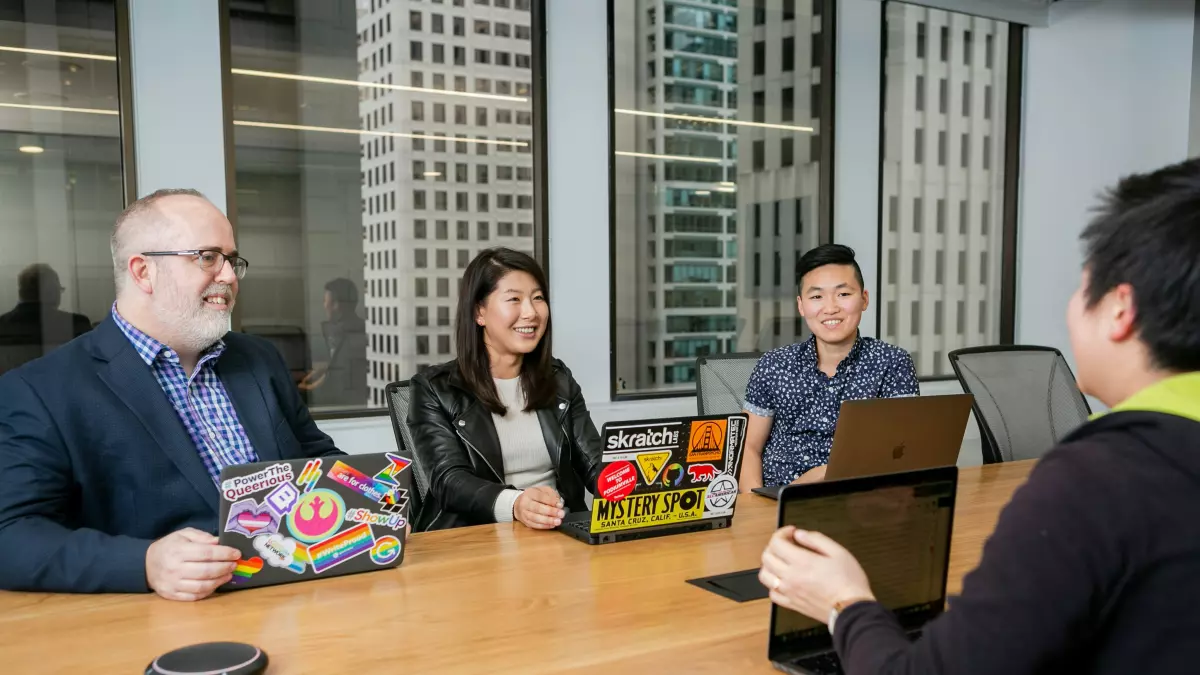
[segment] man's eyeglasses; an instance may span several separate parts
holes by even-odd
[[[158,257],[165,256],[192,256],[199,267],[207,271],[218,271],[223,268],[226,261],[230,263],[238,279],[243,279],[248,269],[248,260],[236,255],[227,255],[218,250],[178,250],[174,251],[162,251],[142,252],[141,255]]]

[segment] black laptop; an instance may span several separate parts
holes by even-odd
[[[922,626],[943,612],[958,471],[952,466],[789,487],[780,494],[779,526],[792,525],[829,536],[853,553],[865,570],[877,600],[895,613],[912,640],[919,636]],[[826,624],[772,604],[768,659],[783,672],[822,675],[843,672]]]
[[[221,501],[219,513],[219,543],[242,551],[231,581],[220,590],[234,590],[397,567],[402,562],[408,524],[408,493],[411,483],[411,460],[389,452],[248,464],[225,467],[220,474]]]
[[[747,414],[739,414],[623,422],[604,425],[602,433],[603,463],[590,512],[569,513],[559,530],[590,545],[730,527],[739,490],[737,481],[747,426]]]

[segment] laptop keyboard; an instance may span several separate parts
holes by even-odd
[[[839,658],[835,651],[798,660],[794,664],[806,672],[816,675],[840,675],[844,672],[841,667]]]
[[[795,660],[794,665],[808,673],[815,675],[844,675],[837,652],[830,652]],[[921,637],[922,630],[908,632],[909,641],[915,641]]]

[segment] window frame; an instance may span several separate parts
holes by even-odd
[[[1028,25],[1008,20],[1008,41],[1004,132],[1004,148],[992,148],[991,166],[1004,166],[1002,212],[999,223],[989,223],[992,227],[1000,225],[1000,290],[999,345],[1015,344],[1015,332],[1017,269],[1016,265],[1019,206],[1021,128],[1025,42]],[[883,271],[885,253],[883,244],[887,226],[884,216],[884,189],[883,176],[887,94],[886,81],[881,83],[879,111],[880,151],[879,203],[877,269]],[[879,335],[885,338],[883,309],[885,300],[881,291],[874,306]],[[881,31],[887,35],[887,5],[901,0],[885,0],[879,4]],[[957,381],[957,377],[951,372],[944,375],[917,376],[920,382]],[[880,53],[879,73],[887,73],[887,52],[885,48]],[[899,4],[920,5],[919,0],[911,0]],[[977,101],[972,100],[971,114],[975,114]],[[954,109],[947,105],[946,114]],[[974,156],[969,156],[971,162],[977,161]],[[973,280],[968,273],[967,284]],[[946,326],[943,318],[943,335]],[[950,62],[955,58],[951,52]],[[943,308],[951,306],[946,302]]]
[[[820,64],[821,78],[819,110],[820,140],[816,148],[819,155],[816,230],[818,244],[832,243],[834,222],[834,150],[837,53],[837,3],[820,3]],[[616,232],[617,199],[616,190],[616,157],[615,72],[614,0],[606,1],[607,19],[608,171],[609,251],[618,251]],[[696,395],[696,387],[622,394],[617,388],[617,318],[616,255],[610,255],[608,270],[609,300],[609,400],[615,402],[654,400],[692,397]],[[737,282],[739,288],[751,285],[751,273],[740,269]],[[743,52],[748,63],[738,62],[739,71],[743,66],[753,73],[753,49]],[[752,101],[752,92],[736,92],[740,101],[744,93],[746,101]],[[742,153],[751,162],[752,147]],[[654,386],[663,386],[666,382],[665,372],[663,382],[656,381]],[[813,0],[815,13],[819,2]]]
[[[547,0],[530,0],[530,91],[532,178],[533,205],[532,214],[533,255],[546,272],[550,275],[548,211],[548,193],[546,38]],[[220,64],[223,98],[225,167],[227,191],[227,210],[236,238],[238,231],[235,150],[233,83],[230,25],[231,11],[228,0],[219,0]],[[126,154],[124,165],[126,205],[136,198],[135,173],[133,161],[132,100],[126,87],[121,85],[119,98],[121,104],[122,146]],[[332,410],[310,409],[311,417],[318,422],[327,420],[384,417],[390,415],[390,405],[374,408],[367,402],[361,407]],[[118,67],[122,76],[129,76],[128,0],[117,0]],[[432,258],[422,276],[426,281],[426,296],[422,299],[435,301],[440,297],[428,279],[436,278],[428,272],[435,269]],[[235,306],[231,319],[231,329],[241,333],[242,323],[240,308]],[[423,63],[428,63],[431,54],[423,49]],[[450,26],[443,25],[443,31],[452,32],[454,24]],[[432,29],[420,33],[423,42]],[[490,239],[488,245],[502,245]],[[464,75],[471,66],[469,57]],[[467,20],[463,16],[464,32]],[[413,298],[417,298],[414,285]]]

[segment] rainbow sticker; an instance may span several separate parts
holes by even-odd
[[[247,581],[255,574],[262,570],[263,566],[263,560],[256,556],[249,559],[239,559],[236,564],[232,579],[232,583],[239,583]]]
[[[400,541],[394,536],[390,535],[386,535],[377,539],[370,550],[370,556],[372,561],[378,565],[385,565],[394,561],[399,555],[402,549]]]
[[[302,487],[306,492],[312,490],[320,476],[322,463],[320,458],[309,460],[296,479],[296,485]]]
[[[357,556],[371,550],[375,542],[370,526],[366,523],[362,523],[308,547],[308,556],[311,561],[315,573],[320,573]]]
[[[377,473],[374,477],[377,482],[385,483],[393,486],[397,486],[399,482],[399,475],[404,470],[412,463],[412,460],[390,453],[386,453],[386,456],[389,461],[389,465]]]

